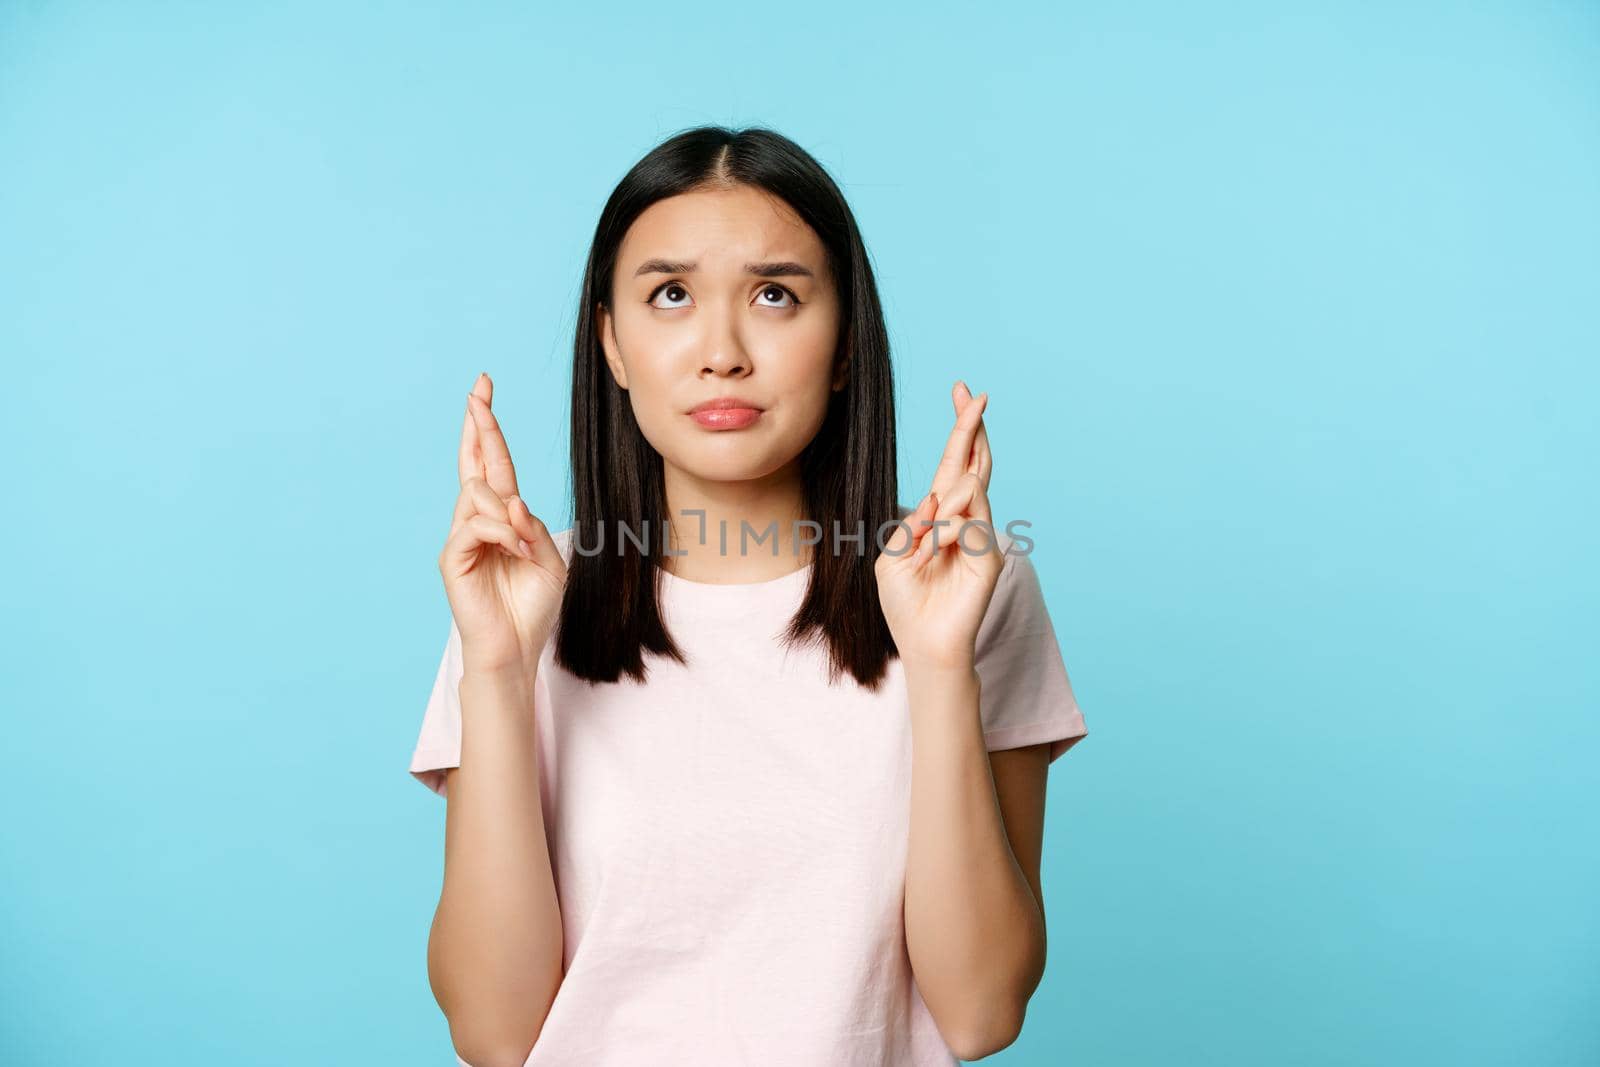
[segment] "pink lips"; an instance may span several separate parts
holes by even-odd
[[[762,413],[759,409],[739,407],[725,407],[721,408],[703,408],[689,415],[700,425],[709,429],[739,429],[751,425]]]
[[[718,430],[744,428],[756,421],[762,410],[746,398],[735,395],[725,395],[697,404],[688,414],[702,427]]]

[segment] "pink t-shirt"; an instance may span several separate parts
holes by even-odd
[[[648,652],[649,681],[592,686],[558,667],[549,641],[537,669],[534,704],[537,767],[564,932],[564,978],[526,1065],[755,1064],[777,1067],[955,1064],[913,979],[905,942],[902,907],[909,818],[912,734],[901,662],[892,658],[880,692],[866,691],[847,673],[830,688],[823,650],[785,650],[776,639],[799,605],[812,569],[808,565],[780,578],[753,584],[715,585],[662,574],[662,618],[690,661],[687,666]],[[988,751],[1049,741],[1052,762],[1087,734],[1029,556],[1009,554],[977,640],[981,720]],[[461,640],[453,621],[409,769],[420,782],[443,794],[443,768],[459,765]],[[571,527],[554,536],[565,559],[572,559]]]

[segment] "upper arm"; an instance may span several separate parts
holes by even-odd
[[[1036,900],[1043,922],[1044,908],[1040,874],[1047,777],[1049,742],[989,752],[989,758],[1004,827],[1013,854]]]

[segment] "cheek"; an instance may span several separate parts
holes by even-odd
[[[775,326],[769,335],[771,353],[782,366],[793,369],[795,379],[825,375],[832,362],[837,346],[837,324],[821,315],[805,320]]]
[[[618,353],[628,374],[630,392],[646,396],[656,396],[684,358],[687,345],[683,332],[664,329],[647,316],[636,311],[627,311],[619,314],[614,325]]]
[[[808,440],[823,424],[830,405],[837,395],[833,389],[838,340],[834,330],[824,325],[818,328],[809,328],[790,337],[775,364],[783,367],[782,393],[789,399],[786,416],[790,431]]]

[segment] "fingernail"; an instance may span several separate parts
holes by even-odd
[[[530,560],[534,559],[533,549],[528,541],[519,539],[518,544],[520,550],[524,557]]]

